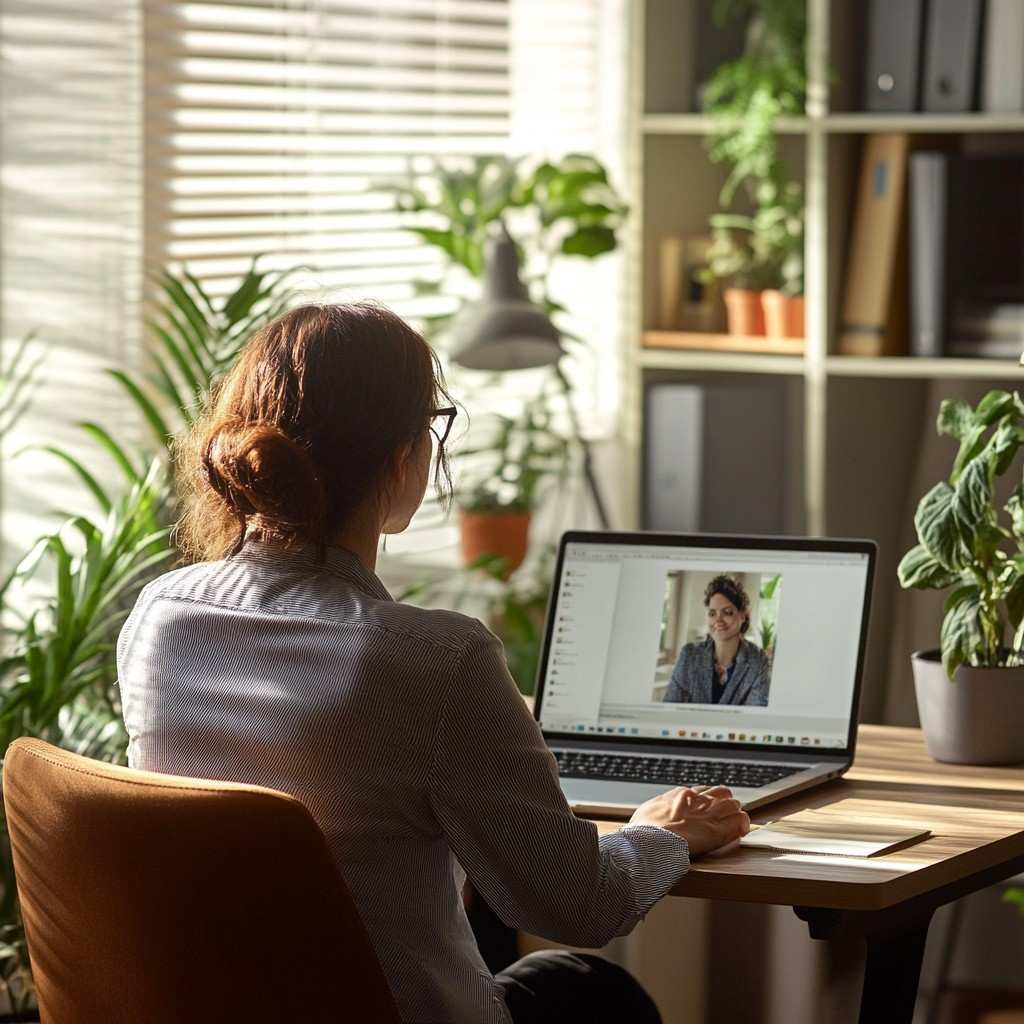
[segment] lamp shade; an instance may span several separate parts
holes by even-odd
[[[466,308],[455,320],[452,361],[471,370],[504,371],[536,367],[556,363],[563,354],[559,332],[544,311],[530,301],[528,293],[519,276],[518,256],[514,241],[501,223],[486,243],[484,288],[482,298]]]

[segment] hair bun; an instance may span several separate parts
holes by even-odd
[[[325,503],[324,490],[306,447],[294,440],[272,423],[226,423],[209,439],[203,459],[203,469],[208,482],[241,519],[257,514],[267,525],[288,528],[313,526],[323,517]]]

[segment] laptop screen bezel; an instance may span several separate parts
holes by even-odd
[[[544,638],[535,683],[534,717],[540,725],[548,661],[553,633],[555,607],[568,544],[572,543],[756,550],[863,554],[867,556],[867,573],[853,692],[846,747],[821,750],[822,757],[852,759],[855,753],[860,702],[877,551],[876,542],[865,539],[823,539],[715,534],[684,534],[587,531],[565,531],[560,541],[552,586],[546,609]],[[787,755],[809,753],[806,745],[729,743],[674,737],[629,736],[610,733],[585,738],[603,743],[690,750],[715,749],[766,751]],[[546,740],[581,740],[580,733],[555,731],[541,727]]]

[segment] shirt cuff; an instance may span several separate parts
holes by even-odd
[[[643,916],[672,889],[688,870],[690,863],[688,844],[682,837],[662,827],[645,825],[627,825],[615,832],[602,836],[599,841],[603,851],[611,855],[619,865],[627,870],[633,882],[634,915]]]

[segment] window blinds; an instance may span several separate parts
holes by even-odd
[[[373,4],[320,0],[144,0],[146,61],[147,258],[153,263],[186,262],[214,293],[226,291],[258,253],[265,268],[310,267],[310,285],[332,299],[373,297],[410,316],[419,310],[412,281],[428,275],[438,258],[408,233],[381,183],[405,175],[417,158],[505,152],[508,146],[510,115],[509,6],[505,0],[376,0]]]

